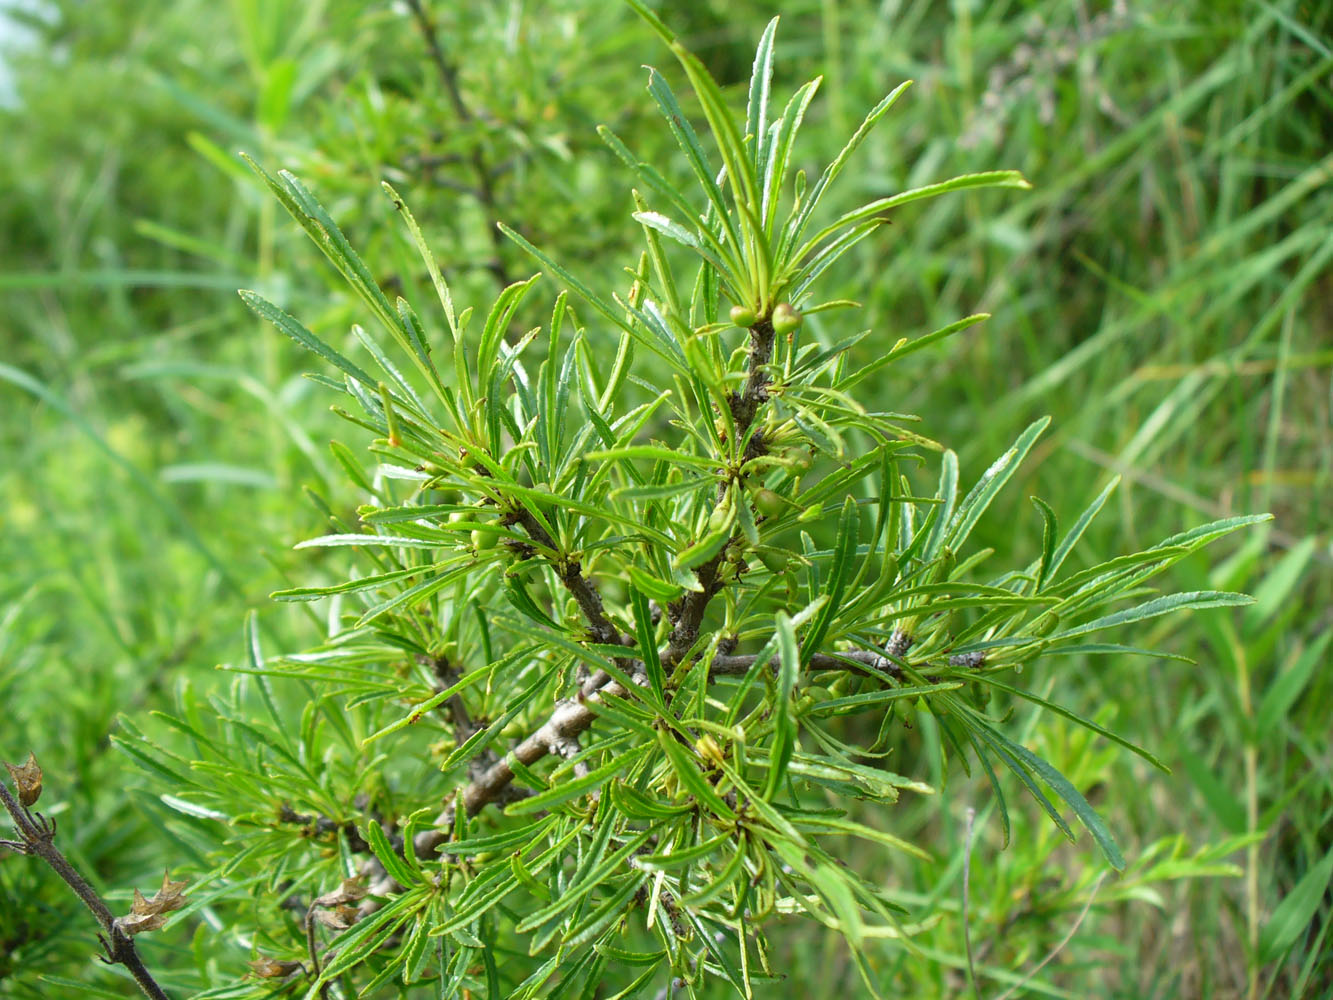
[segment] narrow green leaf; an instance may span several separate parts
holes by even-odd
[[[771,801],[785,779],[787,769],[796,741],[797,721],[791,713],[791,696],[802,667],[802,654],[798,646],[792,619],[784,611],[778,611],[775,621],[779,666],[773,712],[773,739],[763,797]]]
[[[909,203],[957,191],[991,187],[1030,189],[1030,185],[1017,170],[998,170],[970,174],[903,192],[897,195],[876,200],[844,214],[822,229],[803,246],[793,257],[797,260],[804,259],[816,246],[829,236],[855,224],[874,218],[882,217],[885,212]]]
[[[1044,501],[1034,496],[1029,499],[1037,508],[1043,519],[1042,553],[1033,587],[1034,592],[1039,592],[1050,570],[1054,552],[1055,536],[1058,527],[1058,520],[1052,508]]]
[[[1115,476],[1083,512],[1053,552],[1045,577],[1046,582],[1053,580],[1065,560],[1120,481],[1120,476]]]
[[[854,566],[859,527],[859,510],[854,498],[848,495],[844,501],[839,521],[833,556],[825,582],[824,593],[828,599],[816,616],[800,652],[800,669],[807,668],[813,657],[820,650],[834,617],[841,609],[841,599]]]
[[[959,680],[931,684],[893,688],[886,688],[828,700],[820,702],[808,709],[806,714],[814,718],[836,715],[843,715],[879,707],[893,701],[909,698],[916,698],[956,690],[964,685]]]
[[[894,346],[884,355],[852,373],[837,384],[838,389],[845,392],[853,386],[887,366],[911,354],[931,346],[990,318],[990,313],[978,313],[963,318],[930,333],[912,340],[905,340]]]
[[[1244,594],[1210,591],[1195,591],[1169,595],[1102,617],[1052,636],[1051,642],[1089,633],[1103,629],[1137,622],[1179,610],[1249,605],[1254,599]]]
[[[674,582],[664,581],[635,565],[629,565],[627,569],[631,585],[637,590],[663,607],[682,596],[686,589]]]
[[[933,860],[929,852],[914,844],[885,831],[878,830],[854,821],[838,817],[812,816],[795,816],[791,818],[793,825],[804,832],[839,833],[852,836],[905,852],[926,861]]]
[[[752,160],[755,166],[756,176],[761,174],[761,145],[767,130],[767,112],[772,74],[774,41],[779,18],[775,16],[768,23],[758,44],[751,74],[747,103],[746,132],[752,143]]]
[[[1071,710],[1026,691],[1000,681],[992,674],[974,674],[972,680],[1000,689],[1038,705],[1100,735],[1134,753],[1163,772],[1170,775],[1171,769],[1153,754],[1091,720],[1081,716]]]
[[[900,84],[873,107],[855,132],[811,188],[800,208],[794,213],[785,230],[779,253],[785,256],[788,248],[794,245],[800,239],[813,212],[830,184],[835,180],[854,152],[888,111],[911,85],[913,81],[907,80]]]
[[[718,554],[731,537],[731,525],[726,525],[706,534],[696,542],[677,554],[672,563],[673,569],[690,570],[702,565]]]
[[[596,855],[598,862],[590,867],[573,884],[564,887],[557,898],[547,905],[527,915],[516,925],[515,930],[520,933],[529,932],[578,904],[581,900],[601,886],[605,885],[608,877],[620,874],[630,857],[643,846],[659,827],[650,827],[631,836],[617,849],[604,855]],[[604,822],[614,825],[614,819],[608,817]]]
[[[941,501],[941,505],[934,512],[935,519],[921,556],[923,563],[931,563],[937,558],[942,548],[957,499],[957,487],[959,471],[957,455],[951,450],[946,450],[942,458],[940,479],[936,495]]]
[[[267,320],[295,341],[326,360],[369,389],[377,391],[377,382],[367,373],[313,334],[294,318],[253,291],[239,290],[239,295],[248,307],[258,315]]]
[[[695,909],[705,907],[726,892],[744,872],[744,863],[747,854],[746,839],[743,835],[726,838],[733,848],[728,861],[711,881],[678,900],[679,905],[686,908]]]
[[[398,854],[393,848],[378,821],[373,819],[365,826],[367,842],[372,852],[384,867],[385,871],[401,886],[409,887],[418,883],[419,879],[417,875]]]
[[[360,742],[363,747],[390,734],[417,723],[429,712],[482,679],[492,675],[497,665],[489,665],[467,673],[455,683],[415,706],[408,714],[368,736]],[[515,658],[512,653],[506,660],[511,660]]]
[[[647,597],[637,587],[630,585],[630,597],[634,616],[639,653],[644,665],[650,684],[659,703],[663,702],[665,689],[665,676],[657,647],[657,641]]]
[[[427,598],[474,571],[473,566],[469,563],[445,572],[430,576],[413,586],[372,606],[359,618],[354,627],[361,628],[392,610]]]
[[[1023,432],[1010,449],[990,466],[959,507],[946,536],[946,545],[957,553],[979,519],[1024,459],[1038,437],[1050,422],[1050,417],[1043,417],[1033,423]]]
[[[665,346],[659,338],[645,335],[642,329],[629,322],[625,315],[624,309],[618,308],[598,295],[550,256],[537,248],[523,237],[502,223],[498,223],[499,228],[510,239],[541,263],[544,268],[561,281],[617,327],[666,361],[677,374],[688,377],[689,371],[678,353]]]
[[[364,577],[325,587],[302,587],[273,592],[269,595],[270,599],[278,601],[313,601],[333,594],[352,593],[375,589],[427,572],[427,567],[416,566],[368,577]]]
[[[1043,650],[1042,655],[1047,656],[1096,655],[1140,655],[1163,659],[1170,659],[1191,664],[1197,662],[1188,657],[1162,651],[1111,643],[1092,643],[1070,646],[1064,646]]]
[[[616,893],[607,899],[582,923],[572,928],[565,940],[565,946],[572,950],[577,950],[592,943],[622,917],[630,901],[648,878],[647,873],[634,873]]]
[[[988,732],[1009,751],[1026,764],[1073,809],[1075,813],[1097,842],[1108,862],[1117,872],[1125,869],[1125,860],[1109,831],[1101,819],[1074,785],[1052,765],[1023,746],[1009,739],[997,730],[987,727]]]
[[[1272,521],[1274,515],[1265,513],[1252,515],[1242,515],[1216,520],[1170,537],[1158,543],[1158,547],[1179,546],[1201,546],[1244,527]]]
[[[627,769],[644,757],[651,747],[643,747],[615,756],[608,762],[580,777],[560,779],[557,783],[543,791],[516,801],[505,807],[506,815],[525,815],[546,810],[575,798],[579,798],[598,788],[613,776]]]
[[[673,732],[664,729],[658,731],[658,740],[676,775],[685,789],[716,815],[731,819],[735,818],[735,812],[720,796],[702,773],[693,754],[681,746]]]

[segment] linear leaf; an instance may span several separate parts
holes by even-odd
[[[1009,739],[997,730],[986,726],[987,731],[1003,746],[1030,767],[1070,806],[1097,842],[1108,862],[1117,872],[1125,869],[1125,860],[1109,831],[1101,819],[1074,785],[1052,765],[1023,746]]]
[[[420,880],[417,874],[394,849],[377,820],[372,819],[365,827],[367,843],[388,874],[401,886],[408,887],[417,884]]]
[[[778,611],[775,623],[779,662],[777,686],[774,696],[773,722],[774,732],[767,777],[763,797],[771,801],[784,779],[795,744],[797,722],[791,714],[791,696],[802,665],[802,655],[798,647],[792,620],[784,611]]]
[[[827,600],[816,616],[801,650],[800,667],[805,669],[820,649],[834,617],[841,609],[841,599],[853,567],[859,528],[859,512],[854,497],[848,496],[845,500],[840,514],[837,538],[824,589]]]
[[[1083,512],[1055,549],[1045,575],[1045,581],[1052,581],[1068,555],[1107,500],[1120,481],[1120,476],[1115,476]]]
[[[377,389],[377,381],[362,369],[313,334],[297,320],[253,291],[243,289],[238,293],[247,306],[258,315],[267,320],[292,339],[332,364],[371,390]]]
[[[1177,610],[1247,605],[1253,603],[1253,598],[1245,594],[1210,591],[1194,591],[1168,595],[1103,617],[1057,634],[1051,637],[1052,641],[1086,634],[1103,629],[1136,622],[1165,614]]]
[[[946,544],[956,553],[970,534],[976,523],[1021,463],[1038,437],[1050,422],[1050,417],[1043,417],[1033,423],[1023,432],[1010,449],[990,466],[959,507],[947,535]]]
[[[803,259],[823,240],[846,227],[880,216],[885,212],[909,203],[957,191],[991,187],[1030,189],[1032,185],[1016,170],[996,170],[964,175],[941,182],[902,192],[896,195],[876,200],[846,213],[828,225],[806,243],[793,257],[797,260]]]

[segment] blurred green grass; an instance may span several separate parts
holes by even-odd
[[[1031,553],[1042,529],[1025,497],[1037,494],[1070,519],[1116,474],[1122,485],[1074,558],[1127,549],[1214,517],[1272,509],[1274,526],[1241,542],[1222,565],[1183,563],[1174,585],[1252,590],[1262,599],[1246,613],[1176,619],[1129,640],[1196,660],[1067,661],[1035,669],[1023,682],[1153,750],[1175,769],[1170,779],[1043,718],[1030,738],[1093,796],[1130,855],[1183,833],[1186,853],[1257,830],[1261,838],[1222,857],[1243,874],[1180,880],[1169,893],[1107,885],[1071,940],[1029,987],[1035,996],[1283,996],[1331,989],[1330,896],[1317,879],[1333,847],[1333,777],[1328,742],[1333,364],[1333,9],[1307,2],[1144,5],[798,2],[785,6],[777,89],[826,74],[806,128],[812,162],[903,77],[918,81],[876,142],[862,149],[848,199],[993,165],[1023,169],[1036,190],[1019,199],[986,192],[899,214],[827,291],[863,301],[872,350],[983,308],[995,316],[949,347],[919,355],[876,389],[897,410],[916,411],[974,475],[1036,415],[1053,413],[1052,434],[977,532],[999,559]],[[647,154],[655,148],[640,64],[668,61],[623,10],[567,0],[533,8],[437,4],[431,9],[471,117],[462,118],[408,11],[390,5],[163,2],[85,6],[66,0],[34,20],[40,43],[10,57],[19,103],[0,112],[7,138],[0,156],[0,449],[0,691],[8,708],[2,755],[39,754],[71,854],[108,890],[152,885],[185,842],[164,826],[160,794],[107,747],[117,714],[136,718],[219,683],[212,666],[239,656],[243,613],[256,608],[272,644],[299,647],[310,623],[265,598],[306,572],[290,545],[323,523],[304,486],[339,510],[353,503],[322,443],[348,434],[299,377],[309,362],[246,315],[232,290],[255,286],[354,354],[353,311],[322,263],[250,181],[234,150],[306,175],[388,286],[421,285],[377,185],[388,178],[411,202],[461,298],[471,299],[531,265],[490,238],[495,215],[594,274],[617,276],[633,236],[623,172],[592,131],[602,121]],[[1021,813],[1004,852],[993,819],[978,826],[969,927],[994,995],[1035,965],[1073,926],[1099,868],[1089,844],[1065,845],[1040,815]],[[16,997],[50,995],[41,975],[87,980],[92,926],[35,865],[0,859],[3,896],[26,904],[0,909],[0,988]],[[987,809],[985,784],[935,773],[942,795],[901,807],[892,822],[938,845],[935,864],[898,869],[877,858],[854,860],[912,897],[958,900],[965,808]],[[744,1],[690,5],[675,22],[724,83],[744,80],[767,6]],[[961,919],[953,914],[921,937],[921,956],[885,948],[885,981],[922,996],[964,993]],[[809,988],[857,993],[855,975],[807,930],[792,937],[788,975]],[[181,934],[152,953],[185,992],[214,967]],[[929,772],[930,726],[923,719],[898,751]],[[502,169],[488,198],[477,196],[476,158]]]

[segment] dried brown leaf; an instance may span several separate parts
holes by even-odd
[[[26,808],[36,803],[41,795],[43,774],[34,754],[30,751],[28,760],[22,765],[5,764],[18,791],[21,804]]]
[[[248,963],[251,970],[250,974],[257,978],[284,978],[298,971],[305,972],[305,967],[301,962],[277,960],[266,956],[260,956],[259,958]]]

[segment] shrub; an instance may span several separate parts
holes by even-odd
[[[919,778],[882,766],[915,711],[935,719],[945,754],[988,775],[1009,824],[995,764],[1006,766],[1070,840],[1060,800],[1092,834],[1112,868],[1126,864],[1112,836],[1074,783],[1012,736],[986,706],[991,691],[1032,700],[1155,762],[1116,734],[1020,688],[1013,676],[1040,657],[1125,652],[1094,634],[1180,609],[1244,603],[1236,593],[1149,594],[1150,577],[1255,517],[1221,520],[1072,574],[1061,572],[1110,487],[1062,534],[1052,508],[1036,499],[1043,543],[1028,565],[995,572],[967,539],[1046,426],[1037,421],[962,494],[957,456],[863,391],[901,359],[981,322],[979,314],[910,340],[848,329],[855,303],[818,300],[819,277],[908,203],[966,189],[1027,187],[1015,171],[975,173],[875,200],[818,225],[820,200],[907,85],[883,98],[816,180],[794,167],[794,143],[819,81],[806,84],[769,118],[775,18],[759,43],[743,123],[708,73],[655,16],[631,0],[678,59],[701,105],[720,163],[706,149],[662,74],[650,70],[648,88],[701,189],[694,200],[605,129],[602,135],[642,185],[632,196],[646,246],[622,295],[594,290],[620,276],[582,277],[506,226],[501,229],[562,285],[544,328],[521,326],[539,277],[509,284],[484,315],[458,308],[406,203],[385,185],[439,297],[438,315],[388,299],[329,214],[295,176],[256,171],[318,244],[389,339],[354,330],[379,372],[374,375],[254,292],[245,302],[337,371],[313,376],[341,397],[337,412],[374,435],[372,466],[337,441],[332,452],[366,500],[353,516],[328,508],[331,532],[301,547],[350,552],[351,572],[274,596],[324,607],[328,639],[304,653],[266,658],[252,619],[248,657],[227,697],[190,701],[169,723],[193,742],[197,759],[177,758],[131,725],[120,743],[171,785],[171,802],[196,823],[188,849],[210,859],[189,912],[211,907],[254,952],[255,983],[223,986],[202,996],[268,996],[279,979],[306,997],[370,995],[420,984],[420,996],[631,996],[662,987],[691,995],[718,981],[745,995],[780,976],[764,928],[795,913],[840,932],[870,992],[882,984],[871,951],[929,919],[839,861],[847,838],[923,858],[931,846],[894,834],[891,807],[901,795],[934,794]],[[122,943],[181,904],[179,883],[164,880],[163,892],[105,928],[111,959],[129,960]],[[29,850],[46,836],[26,801],[12,806]],[[932,465],[933,494],[914,486]]]

